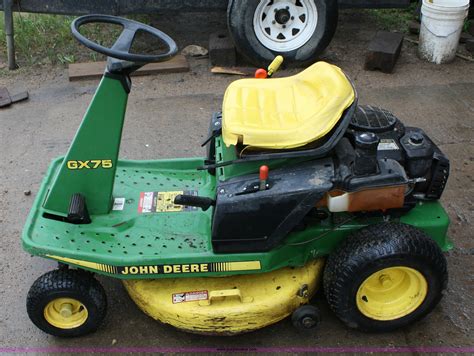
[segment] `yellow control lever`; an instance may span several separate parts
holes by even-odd
[[[279,68],[283,62],[284,60],[283,56],[279,55],[275,57],[275,58],[270,64],[268,67],[267,74],[268,72],[268,77],[271,77]]]

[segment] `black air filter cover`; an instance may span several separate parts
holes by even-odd
[[[398,121],[398,119],[390,112],[386,110],[379,108],[367,105],[368,106],[358,106],[355,113],[352,118],[350,124],[351,128],[357,131],[361,131],[379,133],[393,130]]]

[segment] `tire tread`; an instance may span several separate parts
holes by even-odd
[[[441,293],[447,286],[448,277],[446,260],[441,250],[434,240],[430,238],[422,231],[410,225],[399,223],[382,223],[368,226],[350,235],[333,254],[328,257],[323,279],[323,285],[327,301],[330,307],[342,321],[351,327],[379,332],[370,326],[363,326],[352,317],[352,306],[347,301],[348,286],[363,269],[381,259],[396,258],[408,258],[419,261],[433,269],[435,276],[439,277],[440,287],[432,303],[419,319],[431,311],[441,298]],[[386,330],[393,330],[388,321]]]
[[[105,317],[107,308],[107,300],[105,292],[100,283],[88,272],[80,270],[64,269],[58,269],[46,273],[37,279],[33,284],[28,292],[26,305],[28,314],[33,323],[42,330],[50,334],[57,336],[78,336],[87,334],[96,330],[100,325]],[[49,297],[60,292],[71,292],[77,295],[91,300],[95,308],[94,315],[89,315],[88,321],[83,325],[77,328],[61,330],[51,325],[44,319],[43,312],[45,301]]]

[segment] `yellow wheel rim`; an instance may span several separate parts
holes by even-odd
[[[44,317],[49,324],[61,329],[70,329],[78,327],[84,324],[88,317],[88,312],[86,307],[82,303],[75,299],[69,298],[57,298],[48,303],[44,309]]]
[[[394,320],[410,314],[420,306],[426,297],[428,289],[427,281],[422,274],[413,268],[398,266],[383,269],[374,273],[362,282],[358,290],[356,297],[357,306],[361,313],[372,319],[379,320]]]

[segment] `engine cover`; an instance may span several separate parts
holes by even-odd
[[[418,199],[431,200],[440,198],[446,184],[449,174],[449,160],[426,134],[423,130],[415,127],[407,127],[389,111],[371,106],[359,106],[351,120],[346,136],[354,145],[355,137],[359,132],[371,132],[376,134],[380,139],[377,150],[377,160],[392,159],[400,163],[404,168],[408,177],[411,181],[411,197]]]

